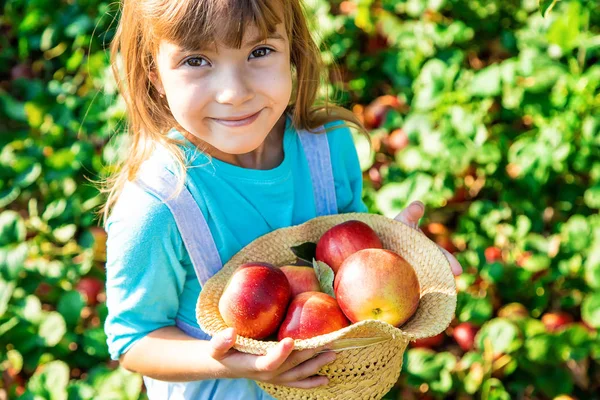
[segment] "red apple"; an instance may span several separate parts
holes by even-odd
[[[98,296],[104,288],[104,283],[98,279],[91,277],[85,277],[80,280],[76,286],[76,290],[80,292],[86,301],[88,305],[96,305],[98,302]]]
[[[356,3],[352,1],[342,1],[339,6],[340,13],[345,15],[349,15],[356,11],[357,7]]]
[[[435,243],[439,246],[443,248],[450,253],[453,254],[458,251],[456,247],[452,241],[450,235],[439,235],[434,238]]]
[[[345,259],[354,253],[360,250],[370,248],[376,248],[380,249],[383,247],[380,239],[377,234],[370,226],[363,222],[355,220],[351,220],[339,224],[331,228],[323,234],[317,243],[316,250],[316,260],[324,262],[330,266],[335,274]]]
[[[471,350],[474,346],[475,336],[478,330],[476,326],[468,322],[463,322],[456,326],[453,330],[453,336],[458,345],[465,351]]]
[[[488,263],[492,263],[498,261],[503,261],[502,250],[496,247],[487,247],[484,252],[486,260]]]
[[[549,312],[544,314],[541,319],[542,322],[545,326],[548,331],[553,332],[560,331],[558,330],[564,329],[565,326],[573,322],[572,316],[564,312],[559,311],[557,312]]]
[[[278,341],[288,337],[295,339],[306,339],[336,331],[350,325],[350,324],[334,298],[322,292],[304,292],[293,298],[288,308],[286,316],[280,327],[278,334]]]
[[[364,121],[367,128],[375,129],[379,127],[385,120],[387,113],[392,109],[398,109],[403,105],[397,97],[390,95],[384,95],[377,98],[364,109]]]
[[[304,292],[317,292],[321,291],[320,285],[316,275],[315,271],[312,267],[304,266],[287,265],[279,268],[283,271],[290,285],[292,297]]]
[[[401,127],[392,131],[386,139],[385,142],[390,154],[394,155],[408,146],[410,142],[408,137],[406,133]]]
[[[284,273],[278,268],[268,263],[258,262],[249,262],[238,267],[228,282],[219,301],[219,312],[227,325],[235,328],[238,334],[249,338],[262,339],[276,332],[282,320],[291,297],[290,285]]]
[[[416,341],[410,343],[413,348],[427,348],[431,349],[440,345],[444,342],[445,334],[446,333],[442,332],[437,335],[430,337],[414,340]]]
[[[457,187],[453,196],[453,197],[448,200],[447,204],[458,204],[462,203],[466,201],[468,197],[468,193],[467,189],[463,186],[458,186],[460,187]]]
[[[418,307],[420,296],[420,285],[416,274],[412,266],[402,257],[393,251],[382,249],[363,249],[351,255],[344,261],[339,269],[334,281],[334,292],[341,309],[351,322],[356,322],[369,319],[381,320],[395,326],[400,326],[412,316]]]

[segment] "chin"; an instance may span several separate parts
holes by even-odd
[[[265,138],[260,139],[262,140],[255,141],[251,141],[243,143],[236,142],[234,143],[223,143],[223,145],[219,145],[215,146],[217,148],[221,151],[233,155],[241,155],[249,153],[256,150],[264,142]]]

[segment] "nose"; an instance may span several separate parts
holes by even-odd
[[[221,74],[216,84],[217,88],[216,97],[216,101],[221,104],[229,104],[233,106],[238,106],[250,100],[254,97],[254,91],[252,88],[247,75],[243,69],[235,68],[231,68]]]

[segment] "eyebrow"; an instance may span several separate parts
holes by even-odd
[[[282,36],[277,32],[272,32],[274,33],[270,33],[267,35],[267,39],[282,40],[284,40],[284,37]],[[259,43],[264,41],[262,37],[258,37],[254,39],[247,42],[246,46],[251,46]]]
[[[205,46],[200,46],[197,48],[188,48],[177,46],[173,53],[176,54],[191,52],[198,51],[205,51],[210,50]],[[245,43],[245,46],[248,47],[253,46],[264,41],[263,37],[259,36],[252,39]],[[272,32],[267,35],[266,39],[280,40],[284,41],[286,39],[282,35],[277,32]]]

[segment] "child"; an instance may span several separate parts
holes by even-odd
[[[112,46],[113,66],[128,112],[130,142],[129,155],[108,183],[108,199],[103,211],[107,233],[107,298],[108,314],[105,327],[111,356],[127,369],[143,375],[149,399],[271,399],[255,384],[255,380],[306,389],[329,383],[326,377],[316,375],[320,368],[335,359],[335,353],[315,350],[292,351],[293,341],[287,337],[263,357],[234,351],[235,330],[228,329],[212,339],[198,327],[194,310],[202,285],[245,245],[274,229],[299,224],[320,215],[367,211],[361,199],[362,175],[346,121],[364,130],[352,112],[327,104],[314,106],[323,69],[319,50],[311,38],[299,0],[123,0],[120,22]]]

